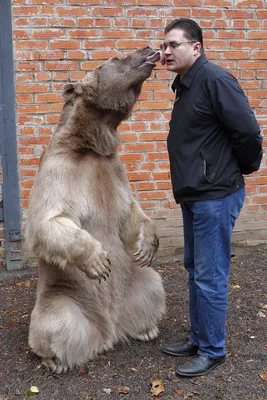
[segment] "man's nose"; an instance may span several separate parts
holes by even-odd
[[[164,54],[172,54],[171,50],[170,49],[169,45],[168,44],[164,50]]]

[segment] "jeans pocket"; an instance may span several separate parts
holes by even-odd
[[[243,187],[236,192],[232,194],[232,199],[230,213],[235,219],[237,219],[240,213],[242,207],[244,203],[245,195],[246,197],[245,188]]]

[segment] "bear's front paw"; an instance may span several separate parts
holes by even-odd
[[[102,278],[103,279],[106,280],[109,276],[109,274],[111,271],[110,267],[111,263],[107,252],[103,250],[101,243],[97,242],[96,243],[92,251],[89,256],[85,265],[81,268],[90,279],[98,279],[100,284]]]
[[[150,226],[148,230],[146,225],[142,227],[137,239],[137,251],[133,254],[134,260],[141,268],[145,266],[150,267],[154,260],[159,244],[159,240],[154,229]]]

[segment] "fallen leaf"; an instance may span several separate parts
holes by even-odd
[[[130,388],[128,387],[119,387],[118,390],[120,394],[128,394],[130,390]]]
[[[240,285],[236,284],[231,286],[233,287],[231,288],[236,289],[240,289]]]
[[[251,363],[256,361],[252,359],[251,359],[246,361],[248,362],[246,363]]]
[[[29,397],[34,396],[39,394],[40,393],[39,389],[35,386],[31,386],[29,390],[27,392],[23,392],[19,393],[22,395],[20,396]]]
[[[259,311],[257,314],[257,316],[262,318],[266,318],[266,314],[262,311]]]
[[[30,288],[31,287],[31,283],[32,282],[29,281],[25,282],[24,286],[27,288]]]
[[[109,388],[104,388],[103,391],[107,394],[111,394],[111,389]]]
[[[178,395],[182,395],[184,393],[184,389],[176,389],[176,391]]]
[[[260,378],[265,381],[267,381],[267,371],[263,371],[259,373]]]
[[[151,385],[151,389],[150,391],[153,397],[159,397],[163,396],[164,392],[164,385],[162,380],[159,379],[157,380],[152,381]]]
[[[220,376],[218,376],[214,378],[216,379],[214,380],[219,381],[224,381],[224,377]]]
[[[12,326],[16,325],[16,321],[12,320],[10,320],[6,322],[6,326],[8,327],[12,327]]]
[[[84,367],[81,367],[79,371],[79,375],[81,376],[89,374],[88,373],[88,369]]]
[[[131,368],[132,373],[133,372],[137,372],[139,370],[136,368]]]
[[[35,386],[31,386],[30,390],[29,391],[34,394],[39,394],[40,393],[39,389]]]
[[[157,269],[155,270],[159,273],[163,273],[165,271],[162,269]]]

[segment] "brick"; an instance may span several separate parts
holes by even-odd
[[[16,102],[19,103],[32,103],[33,99],[33,95],[27,94],[20,94],[16,95]]]
[[[22,125],[27,124],[41,124],[43,121],[43,117],[39,116],[35,116],[19,115],[17,119],[18,123]]]
[[[39,29],[34,31],[32,35],[33,38],[38,39],[52,38],[57,37],[61,37],[65,35],[65,31],[62,29],[53,29],[49,28],[51,29],[39,30]]]
[[[39,158],[20,158],[20,165],[25,166],[38,166],[39,164]]]
[[[120,160],[123,162],[139,162],[144,160],[144,156],[143,154],[139,154],[136,153],[132,154],[121,154],[120,156]]]
[[[33,50],[42,49],[47,49],[48,47],[48,41],[42,40],[37,41],[31,40],[23,41],[25,40],[17,41],[19,40],[15,41],[15,49],[18,50],[29,49]]]
[[[166,199],[167,197],[167,193],[162,191],[154,191],[152,192],[140,192],[139,194],[139,198],[141,201],[144,200],[149,200]]]
[[[76,61],[61,61],[55,62],[57,61],[51,62],[53,61],[48,61],[50,62],[45,62],[45,69],[51,71],[62,70],[62,71],[66,70],[70,70],[77,69],[78,67],[78,62]]]
[[[45,94],[39,94],[35,96],[35,99],[36,103],[51,103],[58,102],[62,101],[62,99],[61,95],[54,93],[47,93]]]
[[[137,190],[140,191],[147,191],[154,190],[155,188],[155,183],[151,182],[142,182],[137,184]]]
[[[28,188],[32,188],[33,184],[34,184],[34,180],[24,180],[26,181],[21,181],[21,187],[26,189]]]
[[[36,175],[36,170],[26,169],[20,171],[20,176],[23,177],[35,177]]]
[[[61,17],[67,17],[65,16],[73,17],[88,16],[89,14],[89,8],[87,7],[80,7],[76,6],[78,7],[57,7],[55,11],[56,14]]]
[[[36,51],[32,52],[32,58],[35,60],[42,60],[40,61],[47,60],[55,60],[64,59],[64,51],[56,50],[53,51],[47,50],[43,51]],[[49,45],[52,46],[52,44]]]
[[[24,5],[22,6],[14,6],[12,10],[14,16],[33,16],[38,15],[38,11],[39,11],[38,7],[32,6],[28,6]]]
[[[97,5],[101,4],[101,0],[68,0],[68,4],[71,5],[86,5],[84,6],[93,5]]]
[[[137,48],[141,48],[147,45],[147,40],[143,40],[137,39],[139,40],[118,40],[117,43],[117,48],[120,49],[130,49],[134,50]]]
[[[99,50],[99,48],[109,48],[113,50],[115,46],[115,40],[111,39],[99,40],[95,39],[97,40],[86,40],[86,42],[84,42],[83,47],[85,49],[95,49]]]
[[[235,4],[236,7],[239,8],[250,8],[255,9],[260,8],[264,8],[265,2],[262,0],[237,0]]]
[[[85,38],[83,39],[91,38],[95,38],[100,37],[100,30],[98,29],[94,29],[86,30],[84,29],[78,30],[79,29],[70,31],[69,36],[70,34],[70,38],[77,39],[78,39]]]
[[[167,133],[162,132],[158,133],[154,133],[150,132],[152,133],[144,133],[140,134],[140,140],[143,141],[162,141],[167,139]]]
[[[49,85],[47,84],[35,83],[29,83],[25,84],[18,84],[16,85],[16,89],[18,93],[35,93],[44,92],[48,92],[49,88]]]
[[[138,143],[134,144],[126,144],[125,147],[125,152],[146,152],[155,150],[155,146],[154,143]]]
[[[129,180],[136,181],[146,181],[150,180],[150,173],[148,172],[132,172],[127,174]]]
[[[19,155],[33,155],[34,153],[34,149],[32,148],[19,148],[18,151]]]
[[[23,126],[25,127],[20,127],[19,130],[19,134],[22,135],[33,135],[35,132],[35,128],[28,126]]]
[[[90,54],[90,59],[105,60],[106,60],[113,57],[117,57],[121,58],[121,53],[116,51],[117,50],[102,50],[98,51],[92,51]]]
[[[79,49],[80,47],[80,41],[76,40],[69,40],[63,39],[65,40],[55,40],[50,42],[50,48],[53,49]]]
[[[50,81],[51,79],[51,74],[47,72],[40,72],[35,74],[35,79],[38,81]]]

